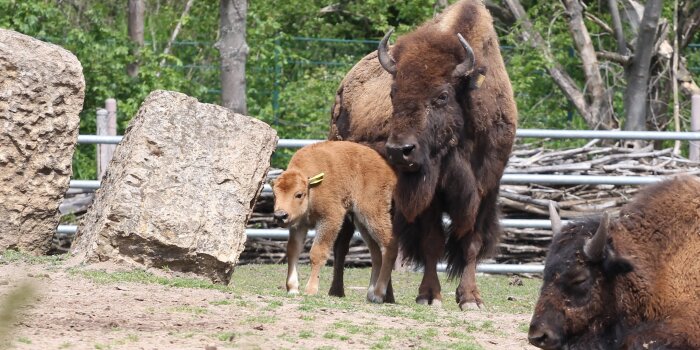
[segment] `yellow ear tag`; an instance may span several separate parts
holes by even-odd
[[[318,174],[309,178],[308,177],[309,185],[310,186],[319,184],[323,181],[324,177],[324,173],[322,172]]]
[[[485,79],[485,75],[479,73],[477,78],[476,79],[475,84],[474,84],[476,88],[479,88],[482,84]]]

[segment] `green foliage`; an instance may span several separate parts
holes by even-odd
[[[60,45],[73,52],[83,65],[86,82],[86,97],[81,119],[81,134],[95,133],[95,112],[110,97],[117,99],[119,132],[123,131],[145,97],[155,89],[175,90],[196,97],[203,102],[216,103],[220,102],[219,58],[215,43],[218,37],[219,1],[195,2],[182,24],[179,35],[167,55],[163,52],[183,11],[184,2],[173,0],[146,1],[145,46],[136,51],[127,34],[127,9],[123,2],[84,0],[70,2],[54,0],[0,0],[0,27],[11,29]],[[406,1],[378,0],[343,2],[332,4],[321,0],[296,1],[255,1],[249,3],[247,22],[247,41],[250,48],[247,63],[247,94],[248,114],[267,122],[277,129],[281,138],[325,138],[334,95],[341,78],[364,55],[376,49],[377,41],[390,26],[396,28],[397,35],[407,32],[434,15],[433,0]],[[585,123],[548,75],[545,60],[522,39],[518,25],[511,27],[498,26],[503,52],[518,104],[521,128],[587,128]],[[528,1],[526,7],[535,26],[552,48],[557,60],[583,89],[582,64],[574,52],[562,5],[558,2]],[[80,145],[74,157],[73,177],[79,179],[95,179],[95,145]],[[591,22],[586,21],[597,47],[611,48],[614,44],[611,35]],[[685,51],[689,66],[696,74],[700,69],[700,48],[692,46]],[[614,80],[622,68],[614,65],[603,66],[609,85],[614,86],[623,84]],[[605,4],[591,3],[586,10],[608,21]],[[283,167],[293,151],[284,150],[275,153],[273,166]],[[613,101],[616,115],[623,115],[622,96],[619,85],[614,91]],[[127,64],[139,62],[139,75],[133,79],[126,74]],[[682,106],[687,110],[689,102],[684,100]]]

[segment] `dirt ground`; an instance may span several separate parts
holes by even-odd
[[[221,290],[170,286],[156,283],[130,282],[128,278],[100,281],[90,277],[90,272],[69,268],[60,263],[32,263],[17,261],[0,263],[0,295],[4,296],[28,281],[36,293],[22,311],[11,336],[12,348],[21,349],[245,349],[366,349],[371,348],[414,349],[425,348],[484,349],[532,349],[527,343],[525,329],[530,317],[526,312],[513,314],[480,310],[467,312],[412,305],[371,305],[361,300],[366,287],[351,285],[347,286],[348,301],[326,296],[312,297],[288,297],[276,282],[271,292],[232,288]],[[240,282],[253,285],[263,272],[247,268],[252,282]],[[283,274],[284,266],[273,269],[275,273]],[[107,271],[116,271],[120,268],[107,266]],[[109,272],[98,272],[107,277]]]

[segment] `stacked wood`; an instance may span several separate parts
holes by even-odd
[[[546,149],[544,141],[534,144],[517,145],[506,169],[506,174],[551,174],[574,175],[639,176],[670,176],[678,174],[700,174],[700,164],[673,154],[672,148],[656,150],[651,146],[641,149],[632,149],[610,145],[600,145],[599,140],[594,140],[582,147],[564,150]],[[549,186],[532,184],[528,185],[502,185],[499,201],[504,219],[548,219],[548,202],[555,201],[563,219],[577,219],[607,211],[615,212],[635,195],[640,186],[590,185],[563,185]],[[520,229],[506,228],[497,253],[492,260],[501,263],[523,263],[542,262],[546,256],[547,248],[551,240],[551,231],[544,229]],[[275,241],[249,238],[246,244],[246,250],[241,257],[241,263],[284,262],[286,241]],[[271,193],[263,192],[256,205],[254,214],[249,222],[250,228],[275,228],[272,216],[274,201]],[[369,265],[369,252],[361,241],[355,241],[347,260],[364,265]],[[273,170],[268,175],[269,181],[277,176],[282,170]],[[309,249],[310,239],[305,250]],[[302,259],[309,258],[305,254]]]

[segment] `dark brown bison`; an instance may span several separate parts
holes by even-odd
[[[545,265],[543,284],[529,330],[529,339],[532,344],[544,349],[700,349],[700,181],[692,177],[681,177],[650,186],[639,193],[635,200],[623,207],[618,218],[612,219],[606,214],[602,218],[569,224],[559,233],[555,233]]]
[[[354,141],[370,145],[388,159],[398,173],[398,183],[394,193],[395,213],[392,221],[395,235],[399,238],[405,258],[424,266],[424,274],[417,299],[417,303],[440,304],[442,297],[436,269],[438,261],[446,255],[450,276],[462,276],[456,295],[460,307],[483,304],[475,282],[476,262],[496,245],[500,234],[496,203],[500,180],[514,140],[517,121],[517,112],[509,79],[505,70],[491,16],[480,0],[463,0],[449,7],[442,14],[410,33],[400,37],[390,50],[387,45],[391,31],[384,37],[377,52],[362,59],[346,76],[337,92],[329,139]],[[443,228],[443,214],[450,216],[451,224],[447,232]]]

